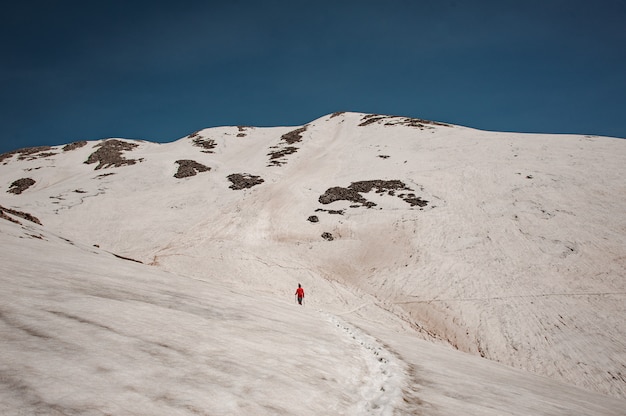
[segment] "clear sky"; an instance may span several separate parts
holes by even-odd
[[[305,1],[292,0],[236,1],[50,1],[4,2],[0,19],[0,152],[38,145],[50,145],[112,137],[135,138],[163,142],[173,141],[201,128],[226,125],[277,126],[300,125],[334,111],[353,111],[419,117],[489,130],[589,134],[626,137],[626,0],[496,0],[474,1],[451,0]]]

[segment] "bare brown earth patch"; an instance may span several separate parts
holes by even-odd
[[[232,174],[227,177],[233,184],[228,188],[236,190],[240,190],[253,187],[260,184],[264,182],[264,180],[258,176],[248,174],[244,173],[245,174]]]
[[[308,125],[289,132],[281,136],[281,139],[279,145],[270,147],[275,150],[267,154],[270,156],[270,161],[268,167],[275,166],[280,166],[286,163],[285,157],[289,155],[297,152],[298,148],[292,145],[299,142],[302,140],[302,135],[307,129]]]
[[[134,165],[139,161],[140,163],[144,159],[127,159],[123,157],[122,152],[132,150],[139,145],[115,139],[110,139],[93,146],[95,147],[99,147],[99,149],[90,155],[84,163],[87,164],[92,164],[98,162],[98,164],[95,169],[96,170],[103,168],[127,166],[128,165]]]
[[[6,192],[19,195],[20,194],[27,189],[36,183],[36,181],[31,178],[22,178],[15,181],[11,183],[9,190]]]
[[[0,218],[1,218],[20,224],[20,222],[14,218],[7,216],[12,214],[12,216],[21,218],[26,220],[37,224],[42,225],[39,219],[28,213],[23,212],[1,206],[0,207]]]
[[[203,172],[210,171],[211,168],[192,160],[177,160],[176,162],[179,166],[177,173],[173,175],[176,178],[183,178],[187,177],[194,176],[199,172]]]
[[[411,192],[407,194],[402,193],[396,195],[396,191],[402,190],[405,191],[414,191],[399,180],[370,180],[368,181],[361,181],[353,183],[347,187],[332,187],[326,190],[326,192],[319,197],[318,201],[323,204],[329,204],[336,201],[343,200],[355,203],[350,207],[355,208],[361,206],[369,208],[376,206],[374,202],[368,201],[362,194],[374,191],[379,194],[386,193],[390,196],[396,196],[413,206],[423,207],[427,205],[428,201],[422,199]]]

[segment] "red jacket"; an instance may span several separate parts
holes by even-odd
[[[298,288],[297,289],[295,293],[298,297],[304,297],[304,289],[300,287]]]

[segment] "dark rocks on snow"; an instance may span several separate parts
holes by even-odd
[[[280,166],[287,162],[278,160],[286,156],[297,152],[298,148],[293,146],[288,146],[286,147],[275,151],[268,154],[270,157],[270,166]]]
[[[211,168],[192,160],[177,160],[176,162],[179,166],[177,173],[173,175],[176,178],[183,178],[187,177],[194,176],[199,172],[203,172],[210,171]]]
[[[333,187],[328,189],[327,189],[325,193],[319,197],[318,201],[323,204],[329,204],[336,201],[341,200],[345,200],[361,204],[365,206],[368,202],[358,191],[350,187],[346,188],[342,187]]]
[[[253,186],[258,185],[264,182],[264,180],[258,176],[247,174],[232,174],[227,177],[233,184],[228,188],[236,190],[240,190],[253,187]]]
[[[305,126],[287,133],[281,136],[281,140],[290,145],[293,144],[302,140],[302,134],[306,131],[308,126]]]
[[[15,181],[10,185],[10,189],[7,191],[8,193],[21,194],[22,192],[30,187],[36,183],[36,181],[31,178],[22,178]]]
[[[352,183],[349,188],[353,189],[361,193],[367,193],[373,190],[379,193],[382,193],[391,190],[402,190],[400,189],[410,190],[402,181],[398,180],[371,180],[367,181],[361,181]]]
[[[379,121],[383,120],[388,117],[384,116],[380,116],[375,114],[368,114],[362,118],[362,122],[357,126],[363,127],[376,122]]]
[[[281,136],[281,143],[277,146],[273,146],[272,149],[277,149],[267,154],[270,156],[270,164],[267,166],[280,166],[287,162],[282,159],[286,156],[297,152],[298,148],[292,145],[302,140],[302,135],[307,129],[308,125],[289,132]]]
[[[51,146],[39,146],[37,147],[33,147],[20,149],[2,154],[0,157],[0,162],[10,158],[18,154],[18,160],[32,160],[52,156],[57,154],[49,151],[53,149]]]
[[[66,145],[61,149],[64,151],[71,151],[85,146],[86,144],[87,146],[87,141],[78,141]]]
[[[131,150],[138,146],[137,144],[127,142],[115,139],[110,139],[93,146],[95,147],[99,147],[99,149],[90,155],[84,163],[87,164],[92,164],[98,162],[98,164],[95,169],[96,170],[103,168],[118,167],[129,165],[133,165],[138,162],[142,162],[142,159],[126,159],[122,156],[122,152]]]
[[[198,147],[199,147],[206,149],[201,151],[204,153],[214,153],[213,150],[217,145],[217,143],[212,139],[206,139],[199,136],[193,140],[193,144]]]
[[[334,238],[331,233],[327,232],[323,232],[325,233],[322,233],[321,237],[328,241],[333,241],[334,239]]]
[[[370,208],[377,205],[367,199],[360,194],[368,193],[373,190],[377,193],[386,193],[390,196],[396,196],[396,190],[402,190],[413,191],[400,180],[371,180],[369,181],[363,181],[355,182],[346,188],[344,187],[333,187],[326,190],[326,192],[319,197],[318,201],[323,204],[328,204],[340,200],[344,200],[355,203],[349,207],[354,208],[362,206]],[[429,203],[411,193],[407,195],[401,194],[397,196],[412,206],[424,207]]]
[[[236,136],[237,137],[245,137],[248,135],[245,133],[249,127],[245,126],[237,126],[237,128],[239,132]]]
[[[337,215],[342,215],[344,214],[344,210],[328,210],[319,208],[314,211],[319,212],[327,212],[328,214]]]
[[[117,258],[129,261],[143,264],[143,262],[135,259],[123,256],[114,253],[110,253]]]
[[[449,124],[428,120],[395,116],[373,114],[369,114],[362,117],[361,122],[358,126],[366,126],[373,123],[385,121],[385,125],[392,126],[401,125],[411,127],[416,127],[422,129],[427,128],[427,125],[434,126],[432,125],[450,127]]]
[[[21,224],[18,220],[12,217],[7,215],[1,208],[0,210],[0,219],[2,219],[7,220],[16,224]]]
[[[309,216],[307,220],[310,222],[315,223],[319,222],[319,218],[315,215],[311,215],[313,216]]]
[[[19,222],[13,218],[7,216],[7,214],[21,218],[37,224],[42,225],[39,219],[30,214],[23,212],[0,206],[0,218],[6,219],[19,224]]]
[[[421,199],[420,197],[416,197],[415,195],[411,195],[404,197],[400,196],[404,201],[408,203],[412,206],[416,206],[423,207],[427,206],[429,201]]]

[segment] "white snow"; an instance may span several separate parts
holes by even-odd
[[[93,141],[77,149],[20,161],[16,155],[0,162],[0,206],[36,215],[42,226],[5,212],[21,224],[0,220],[0,414],[109,414],[184,415],[188,414],[503,415],[623,415],[626,408],[625,248],[626,244],[626,141],[611,138],[486,132],[456,126],[396,124],[405,118],[386,118],[361,127],[368,115],[347,113],[319,118],[308,125],[300,142],[287,143],[280,137],[298,127],[254,128],[225,127],[198,131],[198,136],[216,142],[211,154],[193,144],[193,137],[162,145],[141,141],[123,157],[142,160],[133,165],[94,170],[95,165],[82,163],[95,151]],[[317,200],[330,187],[377,179],[400,180],[413,190],[361,194],[378,205],[369,209],[344,200],[324,205]],[[188,178],[174,179],[179,159],[191,159],[212,169]],[[265,182],[247,189],[232,190],[227,176],[234,173],[259,175]],[[13,181],[28,177],[37,182],[19,195],[6,192]],[[298,151],[280,157],[281,166],[271,166],[269,153],[291,146]],[[430,202],[425,207],[411,206],[398,196],[409,192]],[[293,292],[300,281],[307,292],[305,307],[295,305]],[[333,235],[332,242],[320,237],[324,231]],[[315,214],[320,222],[306,221]]]

